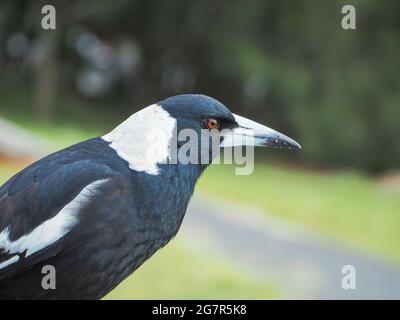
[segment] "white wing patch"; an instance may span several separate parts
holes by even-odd
[[[5,228],[0,234],[0,249],[6,253],[11,254],[20,254],[26,251],[25,258],[45,248],[59,240],[71,230],[78,222],[77,214],[82,206],[87,203],[90,197],[98,188],[100,186],[110,179],[103,179],[94,182],[85,187],[85,188],[54,217],[44,222],[29,233],[22,236],[14,241],[10,241],[9,235],[10,233],[10,227]],[[15,256],[10,259],[0,264],[0,269],[1,269],[19,260],[19,256]]]
[[[118,155],[129,163],[129,167],[136,171],[143,171],[149,174],[154,175],[159,174],[158,164],[166,163],[170,155],[170,145],[174,130],[176,126],[176,119],[160,106],[155,104],[141,110],[134,114],[108,134],[102,137],[105,141],[110,142],[110,147],[114,149]]]
[[[2,269],[12,264],[17,262],[18,260],[19,262],[20,257],[17,255],[1,263],[0,264],[0,269]]]

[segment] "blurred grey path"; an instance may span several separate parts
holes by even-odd
[[[191,202],[181,231],[183,239],[211,246],[236,265],[273,281],[283,289],[283,294],[289,298],[322,299],[400,299],[400,266],[392,265],[373,258],[364,253],[354,251],[336,244],[320,236],[313,235],[297,226],[285,223],[255,210],[214,201],[197,196]],[[341,285],[342,279],[345,275],[341,273],[343,265],[353,265],[356,270],[356,290],[344,290]]]
[[[23,159],[27,158],[35,160],[48,154],[52,147],[42,139],[34,135],[30,132],[3,118],[0,118],[0,155],[8,157],[15,159]]]

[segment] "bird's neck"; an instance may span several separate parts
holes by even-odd
[[[136,173],[133,178],[136,184],[139,176],[142,189],[146,194],[140,199],[148,199],[140,205],[145,213],[144,219],[152,220],[165,235],[171,237],[175,235],[179,228],[185,215],[188,204],[194,191],[195,185],[204,170],[200,165],[187,165],[177,164],[175,165],[160,165],[160,175],[147,175],[144,173]]]

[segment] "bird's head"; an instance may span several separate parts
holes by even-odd
[[[272,129],[253,121],[232,113],[229,109],[220,102],[210,97],[197,94],[185,94],[171,97],[141,110],[133,115],[110,133],[103,137],[118,154],[129,163],[131,169],[155,175],[159,173],[159,166],[163,164],[179,163],[204,165],[209,163],[210,158],[214,157],[222,148],[242,146],[255,146],[281,148],[302,148],[296,141]]]

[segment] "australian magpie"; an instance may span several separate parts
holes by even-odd
[[[186,129],[199,135],[203,130],[217,132],[219,148],[245,145],[300,148],[297,142],[274,130],[232,113],[223,104],[212,98],[202,95],[189,94],[171,97],[139,111],[106,135],[82,142],[47,156],[18,173],[0,188],[0,299],[97,299],[103,297],[140,266],[159,249],[168,243],[179,229],[197,180],[209,163],[199,156],[204,147],[199,147],[198,161],[170,161],[175,153],[186,144],[173,136]],[[56,288],[43,288],[43,266],[52,266],[55,271]],[[252,137],[251,142],[245,137]]]

